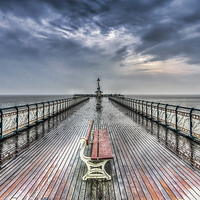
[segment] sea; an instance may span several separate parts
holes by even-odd
[[[68,98],[72,97],[74,95],[0,95],[0,108],[7,108],[15,106],[19,106],[29,104],[44,102],[56,100]]]
[[[137,95],[129,94],[124,96],[127,97],[139,100],[143,100],[153,102],[162,103],[166,104],[175,105],[192,108],[200,109],[200,95]]]
[[[153,102],[163,103],[167,104],[176,105],[193,108],[200,109],[200,95],[142,95],[126,94],[125,97],[133,98],[135,99],[148,101]],[[0,108],[6,108],[15,106],[19,106],[29,104],[43,102],[68,98],[72,97],[74,95],[67,94],[69,95],[0,95]]]

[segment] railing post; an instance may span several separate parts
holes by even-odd
[[[154,102],[151,102],[151,120],[153,115],[152,114],[152,106]]]
[[[58,102],[58,104],[60,100],[59,112],[60,114],[61,112],[61,100],[59,98]]]
[[[144,101],[142,99],[142,116],[143,114],[143,103]]]
[[[62,101],[59,100],[57,101],[58,105],[58,113],[60,113],[60,108],[59,103]]]
[[[61,99],[61,111],[62,113],[64,109],[63,102],[64,104],[64,99]]]
[[[50,102],[46,102],[48,103],[48,117],[50,117]]]
[[[190,137],[194,137],[192,134],[192,125],[193,127],[192,122],[192,112],[194,109],[195,108],[191,108],[190,113]]]
[[[148,105],[148,101],[146,101],[146,117],[148,117],[148,108],[147,110]]]
[[[68,108],[69,104],[68,100],[70,99],[67,99],[67,110]]]
[[[138,113],[138,100],[136,100],[136,113]]]
[[[64,99],[62,99],[62,113],[64,110]]]
[[[167,126],[168,125],[167,122],[167,108],[168,104],[166,104],[165,107],[165,125]]]
[[[52,101],[53,103],[53,116],[54,114],[54,101]]]
[[[57,113],[60,113],[59,108],[60,110],[59,101],[61,100],[58,100],[57,103]]]
[[[63,110],[62,102],[63,104],[63,99],[61,99],[60,102],[60,112],[64,111]]]
[[[131,109],[133,112],[133,103],[134,99],[131,99]]]
[[[38,106],[36,102],[35,106],[36,104],[36,122],[38,122]]]
[[[15,106],[17,112],[16,115],[16,132],[18,132],[19,124],[18,125],[19,119],[18,121],[19,113],[18,108],[19,107]]]
[[[43,121],[44,119],[44,110],[45,112],[44,102],[42,102],[43,106]]]
[[[140,109],[141,111],[141,105],[140,105],[142,101],[143,100],[139,100],[139,111],[140,115],[141,113]]]
[[[3,137],[3,112],[1,108],[0,111],[1,116],[0,129],[1,129],[0,136],[2,140]]]
[[[158,103],[157,106],[157,122],[159,122],[159,104],[161,103]]]
[[[55,100],[56,104],[57,102],[56,110],[56,114],[58,114],[58,100]]]
[[[178,130],[178,126],[177,123],[178,125],[178,120],[177,111],[179,107],[180,106],[176,106],[175,113],[175,129]]]
[[[30,126],[30,109],[28,104],[26,105],[28,109],[28,114],[27,116],[28,120],[28,126]]]

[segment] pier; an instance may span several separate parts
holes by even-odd
[[[0,199],[98,199],[191,199],[200,199],[200,149],[198,144],[162,126],[151,120],[144,117],[117,103],[110,100],[106,97],[102,97],[102,108],[97,113],[96,108],[96,99],[92,97],[90,99],[79,104],[37,125],[37,129],[27,130],[21,139],[19,135],[13,137],[18,137],[16,148],[16,140],[11,137],[1,143],[1,155],[8,154],[9,148],[15,149],[17,156],[13,156],[11,160],[8,160],[2,165],[0,183]],[[89,126],[89,119],[94,119],[94,125],[95,129],[104,128],[108,130],[112,148],[114,159],[109,161],[106,166],[106,170],[112,177],[111,181],[107,181],[98,179],[91,179],[83,182],[82,178],[86,172],[86,165],[80,160],[81,137],[86,137]],[[20,144],[24,141],[29,141],[27,147],[20,151]],[[87,147],[85,154],[91,156],[91,146]]]

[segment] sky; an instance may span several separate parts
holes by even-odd
[[[200,0],[194,0],[91,0],[7,0],[0,0],[0,94],[61,94],[92,93],[96,91],[97,81],[100,77],[101,90],[105,93],[138,94],[200,94]]]

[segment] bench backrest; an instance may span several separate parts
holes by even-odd
[[[95,120],[92,120],[89,128],[86,140],[86,144],[89,145],[91,132],[92,130],[93,125],[94,121]]]

